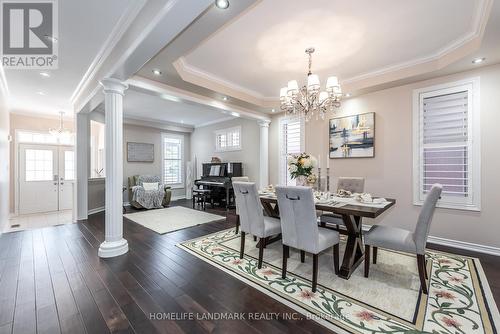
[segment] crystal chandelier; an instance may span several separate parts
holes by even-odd
[[[59,140],[70,137],[72,134],[70,131],[64,128],[63,119],[63,115],[65,114],[62,110],[60,113],[59,111],[60,117],[60,123],[59,128],[56,129],[54,128],[49,129],[49,133],[53,136],[57,138]]]
[[[312,65],[312,54],[316,50],[312,47],[305,49],[305,52],[308,56],[308,62],[307,85],[299,89],[298,84],[296,80],[289,81],[287,86],[280,89],[280,106],[281,110],[286,112],[287,115],[296,116],[303,118],[307,121],[316,113],[316,119],[320,118],[324,119],[325,114],[328,110],[333,112],[335,108],[339,108],[341,104],[342,91],[336,76],[328,77],[326,84],[326,91],[320,91],[320,83],[318,75],[312,73],[311,69]]]

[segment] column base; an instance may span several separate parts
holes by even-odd
[[[127,240],[123,239],[117,241],[109,242],[104,241],[100,246],[98,252],[98,256],[102,258],[107,258],[119,256],[124,254],[128,252],[128,244]]]

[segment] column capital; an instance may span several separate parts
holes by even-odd
[[[258,123],[260,127],[269,127],[269,126],[271,122],[270,120],[259,120]]]
[[[103,78],[99,83],[103,86],[104,92],[105,93],[113,93],[123,95],[125,90],[128,89],[128,84],[118,79],[112,78]]]

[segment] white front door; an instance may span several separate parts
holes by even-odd
[[[59,210],[67,210],[72,209],[73,201],[72,185],[73,185],[75,178],[75,166],[74,151],[73,147],[61,146],[59,149],[59,174],[58,172],[59,180]]]
[[[74,181],[74,153],[72,147],[49,145],[25,144],[19,144],[19,214],[26,214],[71,209],[72,207],[72,184]]]

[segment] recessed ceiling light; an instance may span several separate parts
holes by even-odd
[[[50,74],[47,72],[40,72],[40,74],[39,72],[40,76],[48,78],[49,76],[50,78]]]
[[[181,123],[184,124],[184,120],[181,120]]]
[[[225,101],[229,100],[228,99],[227,95],[226,97],[225,95],[222,99]]]
[[[44,38],[54,43],[57,43],[58,41],[59,40],[55,37],[48,35],[44,35]]]
[[[229,1],[227,0],[216,0],[215,3],[216,7],[220,9],[227,9],[229,6]]]
[[[41,91],[40,91],[38,91],[37,94],[43,96],[47,95],[43,92]]]
[[[274,108],[270,110],[272,111],[270,112],[273,112],[274,114],[275,110]]]
[[[158,69],[154,69],[152,70],[153,74],[158,76],[162,74],[162,72]]]
[[[473,59],[472,63],[474,64],[478,64],[483,62],[487,59],[484,57],[480,58],[477,58]]]
[[[345,96],[345,97],[349,97],[352,95],[350,93],[346,93]]]

